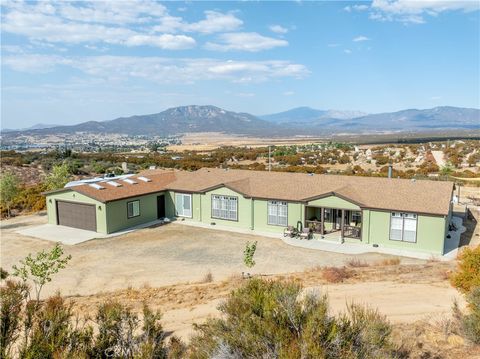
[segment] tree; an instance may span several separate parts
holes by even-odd
[[[15,198],[19,194],[18,178],[14,174],[10,172],[6,172],[1,176],[0,181],[0,196],[1,204],[7,208],[7,214],[9,218],[11,215],[11,207]]]
[[[63,188],[69,181],[71,176],[70,174],[68,165],[65,163],[61,165],[55,165],[47,176],[45,180],[45,185],[47,190],[53,190]]]
[[[12,268],[13,270],[13,275],[19,278],[24,282],[31,280],[34,284],[37,304],[39,302],[41,291],[45,284],[51,281],[54,274],[58,273],[60,269],[63,269],[71,258],[71,255],[63,256],[64,254],[63,248],[57,243],[53,249],[49,252],[43,251],[37,253],[35,257],[30,254],[24,259],[20,261],[21,266],[14,265]]]
[[[248,268],[252,268],[256,263],[253,258],[256,251],[257,243],[257,241],[253,242],[254,243],[247,242],[244,251],[244,260],[243,258],[244,263]]]
[[[441,174],[446,176],[451,175],[454,169],[452,163],[448,162],[443,166],[441,167],[440,172]]]

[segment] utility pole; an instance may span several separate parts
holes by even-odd
[[[271,169],[271,147],[269,144],[268,149],[269,149],[268,160],[268,170],[270,173]]]

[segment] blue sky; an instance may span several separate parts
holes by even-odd
[[[229,110],[263,114],[278,112],[299,106],[309,106],[320,109],[357,110],[371,113],[413,108],[429,108],[442,105],[480,108],[480,14],[478,1],[438,1],[376,0],[372,2],[169,2],[141,1],[78,2],[56,1],[29,2],[2,0],[2,128],[18,128],[40,123],[70,124],[93,120],[101,121],[129,115],[155,113],[174,106],[194,104],[212,104]]]

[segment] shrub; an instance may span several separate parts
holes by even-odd
[[[219,318],[211,318],[204,324],[195,326],[196,334],[191,338],[190,358],[282,358],[393,358],[398,357],[397,350],[390,340],[391,327],[387,321],[375,311],[351,304],[348,312],[337,318],[328,314],[328,302],[326,296],[319,296],[313,293],[303,293],[300,285],[294,282],[269,281],[258,279],[251,279],[242,287],[232,292],[226,301],[219,308],[223,315]]]
[[[399,265],[401,261],[400,260],[399,258],[391,258],[389,259],[385,259],[377,263],[377,265],[384,266],[386,266]]]
[[[201,282],[204,283],[209,283],[213,281],[213,276],[211,272],[209,271],[203,276],[205,277],[203,277]]]
[[[480,344],[480,287],[476,287],[466,296],[466,300],[468,304],[469,314],[463,314],[455,301],[453,309],[455,320],[459,324],[462,335],[474,343]]]
[[[90,348],[93,337],[93,331],[91,327],[82,328],[80,329],[73,327],[73,319],[72,306],[66,304],[63,298],[58,294],[47,299],[30,317],[31,321],[27,321],[27,339],[20,351],[20,357],[25,358],[51,358],[58,357],[62,358],[77,357],[81,354],[85,354],[86,350]]]
[[[322,277],[327,281],[330,283],[337,283],[342,282],[346,279],[350,278],[351,277],[351,273],[344,267],[326,267],[322,269]]]
[[[28,295],[29,288],[26,284],[8,280],[4,284],[0,289],[0,296],[2,305],[0,307],[0,358],[6,358],[10,357],[10,353],[13,346],[19,337],[21,329],[21,314],[24,302]]]
[[[368,267],[369,265],[367,262],[359,260],[358,258],[352,258],[347,261],[347,265],[351,267]]]
[[[7,278],[9,274],[8,272],[1,267],[0,268],[0,279],[3,280]]]
[[[466,247],[459,255],[458,258],[458,264],[457,271],[451,275],[450,279],[452,285],[464,293],[468,293],[475,287],[480,287],[480,246],[475,247],[474,249]]]

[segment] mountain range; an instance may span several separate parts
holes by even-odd
[[[78,132],[101,133],[107,134],[118,133],[130,135],[151,135],[164,136],[195,132],[221,132],[229,134],[250,135],[269,137],[291,135],[325,135],[337,133],[350,133],[355,134],[371,132],[393,131],[404,132],[424,132],[434,130],[453,130],[480,129],[480,109],[464,108],[444,106],[421,110],[411,109],[388,113],[368,114],[356,111],[322,110],[313,109],[308,107],[301,107],[278,113],[260,116],[229,111],[210,105],[201,106],[192,105],[171,108],[156,114],[129,116],[107,121],[88,121],[76,125],[47,127],[12,131],[2,131],[2,136],[14,136],[20,134],[73,134]]]

